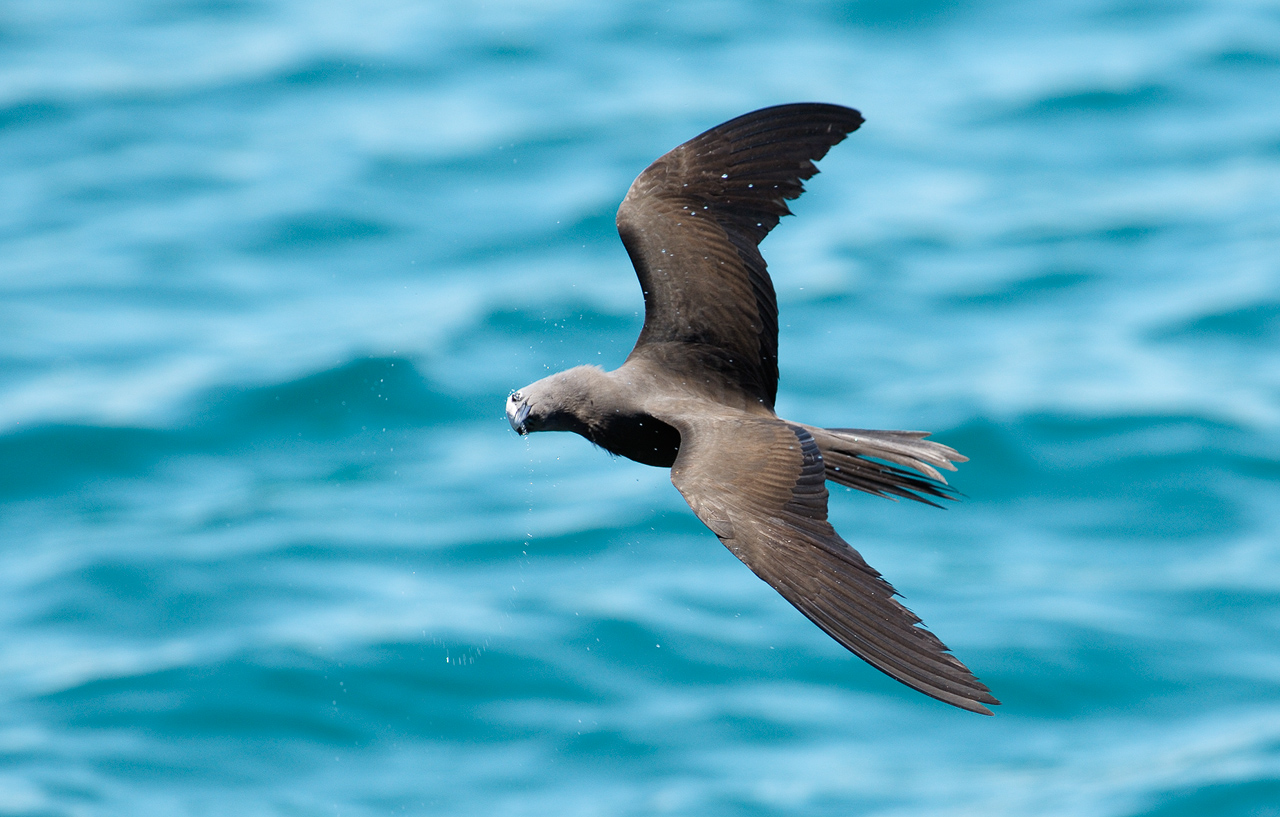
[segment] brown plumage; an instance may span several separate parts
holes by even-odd
[[[949,447],[925,440],[925,432],[822,429],[780,419],[773,411],[778,379],[776,297],[758,244],[788,211],[786,201],[802,194],[802,182],[818,172],[813,163],[863,123],[858,111],[836,105],[805,103],[767,108],[733,119],[698,136],[659,158],[634,181],[617,214],[618,230],[639,277],[645,303],[645,322],[636,345],[620,369],[610,372],[586,365],[553,375],[510,395],[507,416],[516,432],[573,431],[613,453],[670,470],[672,481],[696,514],[738,558],[836,641],[890,676],[926,694],[964,709],[985,714],[997,700],[917,617],[895,600],[896,591],[827,523],[827,480],[881,496],[903,497],[931,504],[951,491],[939,471],[966,459]]]

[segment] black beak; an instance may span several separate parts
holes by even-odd
[[[528,432],[525,425],[530,412],[529,404],[525,403],[518,406],[514,414],[509,412],[508,417],[511,427],[520,435],[526,435]]]

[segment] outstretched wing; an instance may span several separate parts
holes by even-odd
[[[804,103],[762,109],[728,121],[688,141],[656,160],[634,181],[617,214],[617,227],[638,275],[645,299],[645,323],[631,357],[646,357],[699,383],[716,377],[718,386],[739,389],[772,409],[777,390],[777,309],[774,289],[757,245],[789,210],[785,202],[803,194],[803,181],[818,173],[814,163],[864,122],[858,111],[837,105]]]
[[[736,556],[836,641],[891,677],[928,695],[969,711],[991,714],[985,705],[999,703],[934,634],[918,626],[920,619],[895,600],[896,591],[828,524],[825,464],[816,442],[805,428],[778,420],[706,419],[681,425],[681,449],[672,470],[672,481],[700,518]]]

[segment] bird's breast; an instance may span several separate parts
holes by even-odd
[[[679,451],[680,435],[675,428],[648,414],[616,412],[606,415],[592,430],[590,440],[614,454],[648,465],[671,468]]]

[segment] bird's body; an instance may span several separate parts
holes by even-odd
[[[645,299],[645,324],[635,348],[617,371],[584,365],[551,376],[510,395],[507,418],[518,432],[573,431],[612,453],[649,465],[671,468],[672,481],[697,515],[736,556],[838,642],[896,679],[940,700],[986,715],[997,699],[894,597],[895,591],[827,523],[827,480],[882,496],[903,497],[931,504],[949,491],[938,470],[966,458],[916,432],[818,428],[778,418],[773,409],[778,379],[776,298],[757,244],[788,211],[785,202],[803,193],[802,181],[817,173],[813,163],[863,122],[859,112],[839,106],[807,103],[762,109],[713,128],[658,159],[636,179],[618,212],[618,230],[636,269]]]

